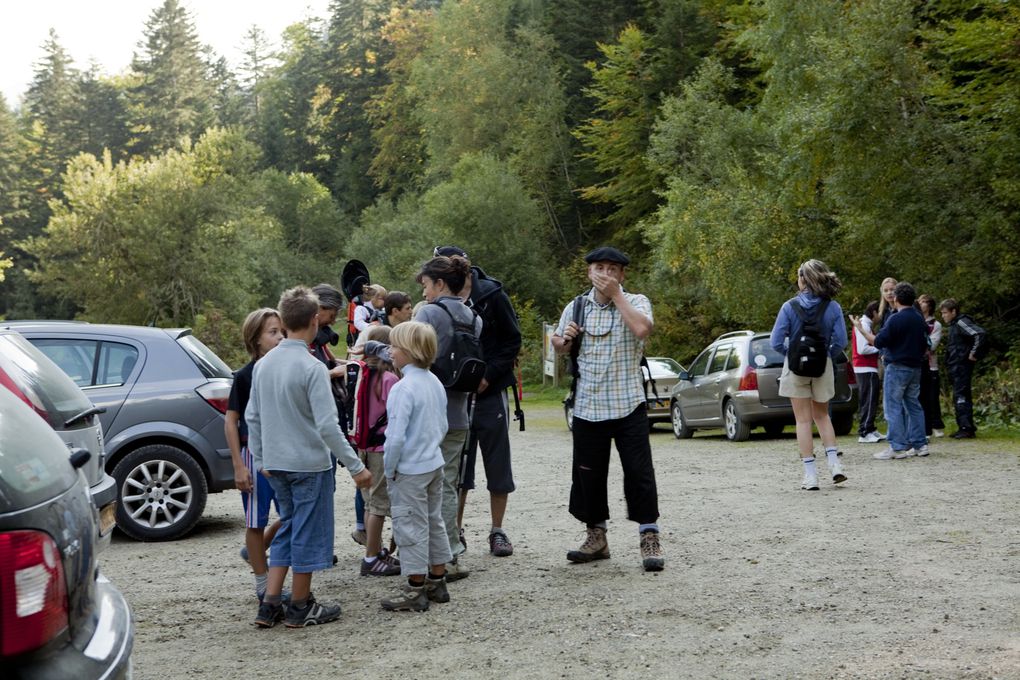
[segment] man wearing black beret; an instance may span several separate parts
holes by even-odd
[[[608,517],[607,481],[612,441],[616,443],[624,473],[624,491],[629,519],[638,524],[642,562],[645,571],[659,571],[665,564],[659,540],[657,490],[649,438],[649,427],[641,361],[645,341],[653,330],[652,307],[647,296],[625,292],[622,287],[629,258],[614,247],[599,247],[585,257],[592,288],[588,294],[567,304],[552,341],[557,353],[567,353],[576,347],[578,371],[574,400],[572,485],[569,504],[570,514],[587,525],[587,537],[579,549],[568,551],[567,559],[578,564],[610,557],[606,533]],[[579,302],[584,307],[575,314],[575,306]]]

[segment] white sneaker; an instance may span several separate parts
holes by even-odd
[[[838,484],[847,480],[847,476],[843,473],[842,464],[837,460],[835,463],[829,466],[829,468],[832,478],[833,484]]]
[[[879,460],[892,460],[897,452],[893,451],[890,447],[878,453],[873,454],[873,458]]]
[[[941,438],[945,436],[943,430],[934,429],[933,432],[933,436],[936,438]]]
[[[905,449],[907,450],[898,451],[894,452],[893,459],[905,459],[916,455],[912,449]]]
[[[919,457],[925,457],[929,455],[929,449],[927,445],[924,445],[914,451],[914,454]]]
[[[882,441],[887,439],[887,438],[886,434],[884,434],[876,430],[871,433],[871,434],[875,435],[879,441]]]
[[[874,443],[878,443],[880,440],[876,432],[871,432],[863,436],[859,436],[858,443],[865,443],[869,444]]]
[[[818,479],[816,474],[814,475],[806,473],[802,482],[802,489],[804,490],[815,491],[819,490]]]

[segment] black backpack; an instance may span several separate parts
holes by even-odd
[[[795,375],[814,378],[823,376],[828,360],[828,338],[822,336],[820,324],[830,301],[826,298],[816,307],[815,312],[810,318],[796,299],[789,302],[803,324],[799,333],[791,337],[788,348],[788,367]]]
[[[453,336],[446,354],[437,356],[430,370],[439,378],[445,388],[454,391],[475,393],[484,377],[486,365],[483,359],[483,353],[480,340],[475,334],[475,321],[478,315],[471,309],[472,319],[470,323],[460,323],[442,302],[437,301],[433,303],[444,310],[451,320]]]

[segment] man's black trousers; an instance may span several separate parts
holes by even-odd
[[[628,519],[641,524],[655,523],[658,518],[657,491],[649,439],[649,424],[646,405],[642,404],[629,415],[619,419],[591,422],[575,417],[573,421],[573,467],[569,511],[575,517],[589,526],[609,519],[607,482],[612,442],[616,444],[624,473],[624,494],[627,506]]]
[[[948,365],[949,374],[953,387],[953,396],[956,420],[959,430],[975,433],[976,429],[973,418],[973,406],[971,392],[971,384],[974,364],[968,361]]]

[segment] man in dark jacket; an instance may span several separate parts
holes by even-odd
[[[458,524],[462,524],[464,508],[468,491],[474,488],[476,449],[480,445],[489,490],[492,525],[488,538],[491,553],[496,556],[510,556],[513,552],[513,546],[502,527],[509,494],[515,490],[512,472],[509,436],[509,407],[506,388],[515,386],[514,365],[521,346],[521,334],[516,314],[509,297],[499,281],[488,277],[481,268],[472,265],[472,276],[462,293],[466,304],[479,314],[483,322],[480,340],[487,368],[476,398],[467,449],[461,469],[460,494]],[[459,256],[469,259],[463,250],[454,245],[435,248],[434,256]]]
[[[943,321],[949,328],[949,338],[946,351],[946,360],[948,371],[953,386],[955,415],[959,431],[950,436],[957,439],[972,438],[976,437],[976,428],[973,418],[973,408],[971,392],[971,384],[974,366],[980,353],[986,342],[985,330],[975,323],[969,315],[960,313],[958,302],[951,297],[940,303],[940,310]]]
[[[883,383],[885,417],[888,425],[888,450],[874,454],[874,458],[882,460],[906,458],[915,455],[924,457],[929,453],[924,428],[924,414],[919,398],[922,366],[926,366],[928,343],[927,323],[915,307],[916,293],[911,284],[901,281],[894,289],[896,314],[892,314],[876,336],[872,336],[872,344],[883,352],[885,371]]]

